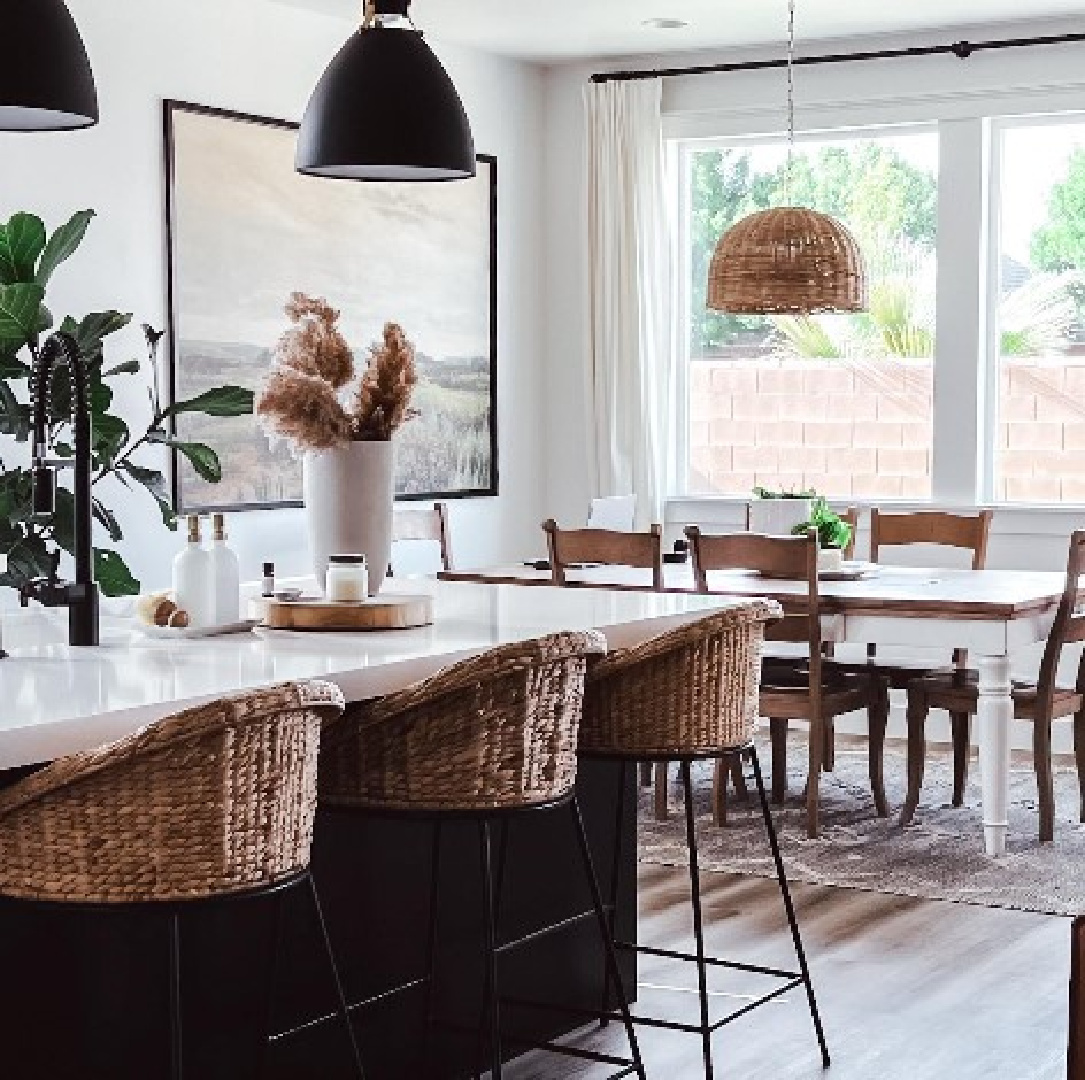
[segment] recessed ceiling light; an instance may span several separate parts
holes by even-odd
[[[677,30],[686,28],[690,24],[685,20],[668,17],[660,17],[658,18],[652,18],[644,21],[643,26],[650,29],[669,30]]]

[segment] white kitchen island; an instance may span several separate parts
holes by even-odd
[[[561,631],[599,629],[612,647],[632,643],[702,614],[739,603],[725,598],[550,588],[526,590],[514,586],[411,580],[390,582],[385,591],[430,594],[434,600],[434,625],[420,629],[356,634],[268,632],[186,641],[151,640],[141,636],[131,620],[103,619],[102,646],[84,649],[66,646],[66,620],[40,609],[4,617],[4,642],[11,655],[0,661],[0,769],[35,764],[107,743],[183,708],[239,691],[286,681],[319,678],[337,683],[349,700],[360,700],[401,688],[458,660],[498,645]]]
[[[101,647],[75,650],[65,645],[66,625],[38,610],[6,618],[5,641],[14,654],[0,663],[0,766],[15,783],[24,767],[104,743],[191,705],[236,691],[282,681],[321,678],[336,682],[353,701],[392,690],[492,646],[561,631],[599,628],[614,647],[635,642],[706,613],[739,603],[725,598],[416,581],[391,585],[396,591],[423,591],[434,596],[435,624],[428,628],[365,634],[250,634],[188,642],[141,640],[130,622],[106,622]],[[0,964],[21,974],[0,989],[4,1042],[0,1063],[35,1060],[44,1076],[159,1076],[168,1042],[160,990],[165,985],[159,923],[146,913],[111,912],[107,925],[74,922],[63,912],[5,912],[0,905]],[[418,979],[431,895],[432,825],[322,809],[317,816],[312,863],[349,1000],[360,1001]],[[418,987],[359,1020],[359,1036],[369,1080],[401,1080],[406,1075],[458,1080],[473,1070],[482,937],[477,835],[470,823],[450,823],[443,828],[437,1010],[445,1021],[436,1033],[425,1027]],[[250,1076],[266,1031],[272,914],[255,908],[234,919],[217,913],[185,934],[182,962],[187,985],[185,1068],[194,1076]],[[265,1075],[271,1080],[348,1077],[338,1025],[307,1023],[327,1013],[327,978],[307,909],[287,905],[282,922],[290,955],[276,984],[275,1029],[298,1032],[274,1045]],[[540,814],[517,826],[509,844],[502,904],[504,932],[561,923],[586,906],[580,874],[569,873],[576,847],[566,814]],[[502,980],[510,995],[552,1001],[574,1010],[598,1006],[602,990],[598,935],[592,923],[574,920],[562,931],[504,958]],[[635,778],[611,762],[582,761],[577,789],[597,867],[615,867],[615,806],[635,798]],[[616,927],[623,940],[637,940],[636,816],[627,814],[622,835]],[[583,1020],[543,1011],[509,1018],[509,1053],[515,1052],[515,1034],[532,1042],[563,1034]],[[633,954],[621,957],[627,986],[637,986]]]

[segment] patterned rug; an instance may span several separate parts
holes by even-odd
[[[1011,772],[1008,855],[992,860],[984,853],[978,761],[973,760],[965,807],[952,809],[952,759],[949,753],[929,749],[922,798],[912,826],[901,828],[898,816],[906,791],[904,746],[887,745],[885,763],[886,789],[893,813],[888,820],[876,817],[867,779],[866,746],[838,744],[835,773],[824,775],[821,788],[821,836],[807,840],[801,794],[805,779],[798,771],[806,756],[805,745],[793,734],[789,742],[789,795],[785,807],[773,807],[788,875],[798,881],[916,897],[1061,915],[1085,914],[1085,826],[1077,821],[1077,777],[1073,767],[1055,766],[1056,809],[1055,842],[1039,844],[1035,779],[1029,759],[1014,760]],[[694,774],[701,869],[764,877],[773,877],[771,857],[752,789],[748,806],[731,795],[728,826],[720,830],[711,823],[711,767],[696,764]],[[640,861],[651,864],[687,865],[681,792],[671,767],[671,818],[662,824],[653,818],[650,791],[642,788],[640,806]],[[768,784],[769,746],[758,746]]]

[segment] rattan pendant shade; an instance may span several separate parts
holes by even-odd
[[[738,222],[720,239],[710,266],[707,296],[708,309],[733,314],[808,314],[827,311],[865,311],[868,302],[866,273],[861,251],[853,235],[832,217],[805,208],[781,207],[754,213]]]
[[[795,0],[788,0],[787,83],[787,157],[783,196],[784,206],[753,213],[732,226],[719,240],[710,266],[706,300],[708,309],[729,314],[777,314],[808,315],[819,312],[857,312],[868,307],[867,277],[862,253],[853,235],[835,218],[813,210],[790,205],[795,134]]]

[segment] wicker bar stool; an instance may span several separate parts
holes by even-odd
[[[0,793],[0,903],[103,911],[140,908],[161,914],[167,932],[170,987],[170,1078],[183,1077],[183,1051],[180,953],[182,920],[196,907],[265,900],[280,905],[286,892],[306,887],[320,928],[356,1075],[364,1075],[309,863],[316,803],[316,770],[321,724],[342,714],[343,700],[338,688],[326,683],[289,684],[222,700],[177,714],[111,745],[62,759]]]
[[[663,634],[641,645],[608,654],[589,668],[580,743],[581,755],[622,762],[618,815],[609,909],[612,932],[616,906],[627,769],[643,759],[678,761],[685,800],[686,834],[689,859],[695,954],[616,941],[619,949],[696,964],[700,1011],[697,1025],[635,1015],[634,1023],[701,1035],[706,1080],[713,1078],[712,1036],[714,1032],[746,1013],[802,985],[805,989],[825,1068],[829,1067],[829,1055],[753,738],[758,717],[761,656],[765,626],[783,615],[778,605],[761,600],[738,605]],[[691,766],[694,761],[750,762],[800,971],[795,972],[709,957],[705,951]],[[780,979],[780,986],[717,1021],[710,1020],[707,969],[714,966]]]
[[[455,665],[399,693],[350,706],[344,720],[326,730],[318,768],[321,810],[400,817],[433,824],[433,845],[426,973],[420,978],[350,1006],[361,1009],[423,984],[427,988],[426,1023],[435,1025],[434,1012],[442,823],[463,819],[477,821],[482,872],[484,991],[480,1047],[488,1040],[490,1077],[501,1080],[503,1063],[498,957],[537,938],[537,933],[503,943],[498,940],[498,917],[507,825],[519,814],[565,809],[571,816],[604,948],[607,982],[618,994],[630,1044],[630,1060],[552,1044],[536,1047],[618,1067],[614,1077],[645,1076],[576,794],[577,741],[582,712],[585,674],[589,657],[605,652],[605,640],[597,633],[566,633],[501,647]],[[502,830],[502,852],[495,872],[493,826]]]

